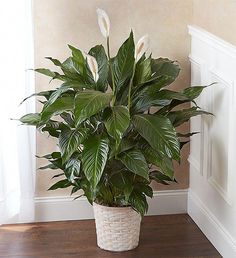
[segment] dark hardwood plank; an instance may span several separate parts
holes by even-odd
[[[96,246],[96,237],[94,220],[53,222],[29,224],[5,225],[0,227],[0,257],[33,258],[38,258],[42,257],[49,258],[64,258],[68,257],[91,258],[156,258],[160,257],[183,258],[201,258],[205,257],[212,258],[216,258],[221,257],[216,250],[199,229],[189,216],[185,214],[173,215],[153,216],[145,217],[142,222],[140,241],[139,247],[132,251],[119,253],[103,251]]]

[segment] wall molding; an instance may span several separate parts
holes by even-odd
[[[200,40],[206,43],[210,46],[224,53],[232,58],[232,57],[236,59],[236,47],[228,42],[203,29],[197,26],[188,25],[188,31],[191,36]]]
[[[225,258],[229,258],[236,257],[236,241],[227,230],[213,214],[203,202],[199,199],[195,193],[189,190],[188,197],[188,213],[202,231],[215,247]]]
[[[74,201],[72,196],[56,196],[54,197],[35,197],[35,222],[55,221],[68,220],[75,220],[94,219],[92,207],[84,196]],[[182,190],[171,190],[155,191],[152,199],[148,198],[149,208],[148,215],[178,214],[185,213],[187,212],[187,200],[188,192],[187,188]]]

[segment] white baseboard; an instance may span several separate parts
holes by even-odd
[[[225,228],[218,220],[201,200],[191,191],[189,191],[188,196],[188,213],[202,231],[224,258],[231,258],[236,257],[236,241]]]
[[[94,218],[93,213],[92,207],[84,197],[73,201],[73,197],[39,197],[35,199],[35,222],[50,221],[75,220],[90,219]],[[187,200],[188,190],[184,189],[185,190],[175,190],[155,191],[152,199],[148,198],[149,206],[149,211],[147,215],[155,215],[172,214],[187,213]]]

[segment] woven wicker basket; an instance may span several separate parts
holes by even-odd
[[[141,216],[130,207],[109,207],[100,205],[93,203],[94,214],[95,218],[97,237],[97,245],[102,249],[112,251],[125,251],[133,249],[138,246],[139,240],[140,228]]]

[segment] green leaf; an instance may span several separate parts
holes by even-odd
[[[135,189],[136,191],[144,194],[151,198],[153,197],[153,190],[149,185],[141,183],[136,183],[135,185]]]
[[[114,79],[116,91],[117,91],[118,93],[122,86],[124,86],[131,77],[132,76],[134,61],[135,63],[134,55],[135,47],[134,45],[133,32],[131,31],[129,38],[123,43],[118,52],[112,63],[112,68],[114,75]]]
[[[192,136],[196,134],[199,134],[201,132],[192,132],[190,133],[183,133],[185,134],[181,133],[177,133],[178,138],[179,137],[182,137],[187,138]]]
[[[152,148],[171,158],[178,160],[180,159],[180,148],[178,138],[175,130],[171,123],[171,121],[166,117],[154,115],[142,114],[144,115],[135,115],[133,118],[133,123],[136,129],[142,137],[148,141]]]
[[[61,153],[59,152],[52,152],[52,153],[41,156],[35,156],[38,158],[52,159],[56,159],[61,158]]]
[[[71,127],[74,128],[75,126],[75,124],[73,119],[70,113],[64,112],[60,114],[61,118]]]
[[[80,73],[83,74],[84,69],[85,65],[85,60],[83,55],[81,51],[78,49],[70,45],[68,45],[72,52],[72,54],[74,61],[78,64]]]
[[[189,143],[191,141],[180,141],[180,149],[182,149],[185,145]]]
[[[137,150],[131,150],[124,152],[120,155],[119,154],[119,158],[124,165],[132,172],[148,180],[148,174],[149,168],[148,170],[148,165],[141,151]]]
[[[50,57],[44,57],[49,60],[55,65],[61,67],[62,65],[60,61],[54,58]]]
[[[108,139],[99,137],[97,136],[91,136],[84,144],[84,149],[82,153],[82,165],[84,173],[94,190],[99,182],[103,173],[106,164],[109,148],[108,143]]]
[[[180,110],[178,111],[173,111],[168,113],[167,116],[170,120],[172,124],[176,127],[188,121],[192,117],[203,114],[207,115],[211,115],[213,114],[202,110],[198,110],[197,107],[192,107],[192,108]]]
[[[43,68],[37,68],[39,69],[35,69],[34,71],[42,74],[50,77],[55,77],[56,75],[56,73],[51,71],[51,70]]]
[[[153,78],[163,75],[165,75],[169,77],[168,84],[172,83],[178,76],[180,71],[180,67],[179,67],[178,63],[175,62],[166,58],[159,58],[157,59],[152,59],[152,71],[154,74]]]
[[[72,155],[72,156],[68,161],[66,164],[65,169],[65,174],[68,180],[72,182],[74,182],[75,177],[78,177],[80,173],[81,162],[78,158],[78,156],[74,155]]]
[[[62,180],[61,180],[56,183],[49,188],[48,190],[55,190],[61,188],[66,188],[70,186],[71,186],[71,182],[70,182],[66,179]]]
[[[147,87],[137,94],[133,101],[132,106],[132,112],[142,112],[149,109],[152,106],[165,106],[169,104],[170,104],[173,99],[184,101],[189,101],[189,100],[184,94],[177,92],[169,90],[162,90],[158,91],[155,87],[149,86],[151,87]]]
[[[183,92],[183,93],[188,99],[193,100],[197,98],[207,86],[192,86],[194,87],[189,87],[184,89]]]
[[[129,201],[133,209],[135,210],[143,216],[148,210],[148,204],[146,198],[146,196],[142,193],[135,191],[134,190],[130,196]]]
[[[40,170],[53,169],[51,170],[57,169],[59,168],[55,165],[51,163],[49,164],[48,164],[44,166],[39,167],[38,169]]]
[[[126,201],[128,201],[129,197],[133,190],[133,183],[134,177],[133,173],[128,174],[130,173],[127,171],[124,172],[126,173],[117,173],[113,175],[110,179],[112,185],[119,189],[123,191],[125,196]]]
[[[65,175],[64,172],[62,173],[60,173],[53,176],[52,179],[55,178]]]
[[[126,138],[122,138],[122,139],[118,147],[118,148],[117,150],[117,146],[111,142],[110,143],[110,148],[109,159],[113,158],[116,154],[119,154],[126,151],[131,149],[135,147],[136,143],[135,142],[130,140]]]
[[[175,179],[172,179],[172,177],[170,177],[164,174],[159,171],[153,171],[148,175],[150,175],[150,179],[153,180],[154,180],[159,183],[166,185],[168,185],[167,181],[168,182],[175,182]]]
[[[64,112],[65,111],[72,110],[74,107],[74,97],[62,97],[58,99],[50,105],[43,109],[42,113],[41,114],[41,119],[43,122],[47,122],[51,117],[55,115],[59,115],[59,114]]]
[[[24,124],[37,126],[39,123],[41,119],[41,115],[38,113],[31,113],[27,114],[23,116],[19,119],[21,123],[22,122]]]
[[[53,92],[50,96],[50,97],[46,103],[44,107],[45,109],[48,105],[49,106],[53,103],[64,93],[70,90],[71,88],[71,84],[69,83],[63,83],[60,88],[59,88]]]
[[[174,174],[173,164],[172,159],[166,156],[164,156],[158,153],[158,151],[156,151],[146,144],[142,149],[142,151],[147,161],[151,163],[153,165],[157,166],[162,172],[163,173],[171,178],[173,178]]]
[[[107,106],[108,106],[111,100],[112,96],[113,95],[109,93],[105,93],[98,91],[92,91],[86,90],[80,92],[76,95],[75,102],[75,112],[74,110],[76,124],[78,125],[85,120],[91,116],[96,114]]]
[[[99,90],[105,92],[107,89],[107,82],[109,67],[108,59],[104,48],[102,45],[98,45],[89,50],[89,54],[95,58],[98,64],[98,70],[99,78],[97,82],[96,83],[96,90]]]
[[[59,138],[59,145],[62,155],[62,161],[64,164],[77,149],[78,149],[79,145],[80,144],[85,140],[88,134],[88,129],[85,128],[71,129],[69,127],[65,127],[61,132]]]
[[[152,72],[151,67],[151,57],[147,57],[149,58],[142,60],[141,58],[139,61],[136,65],[135,73],[134,78],[134,85],[137,85],[142,84],[149,80],[151,77]]]
[[[115,106],[113,107],[112,107],[107,110],[108,114],[106,114],[106,117],[105,124],[108,134],[116,140],[116,145],[118,146],[121,140],[124,133],[128,127],[129,125],[130,120],[129,111],[127,107],[125,106]]]
[[[32,97],[37,96],[42,96],[46,98],[46,99],[50,99],[49,98],[54,91],[55,90],[51,90],[49,91],[44,91],[37,93],[32,94],[29,96],[23,99],[23,100],[20,104],[20,105],[27,100]]]
[[[42,128],[42,132],[48,132],[50,136],[58,138],[60,133],[60,131],[64,126],[64,124],[60,122],[51,120],[50,120],[45,124],[47,125]]]
[[[81,80],[80,71],[80,69],[78,65],[74,60],[72,57],[67,58],[63,63],[62,62],[61,68],[66,76],[67,76],[72,79],[79,80]]]

